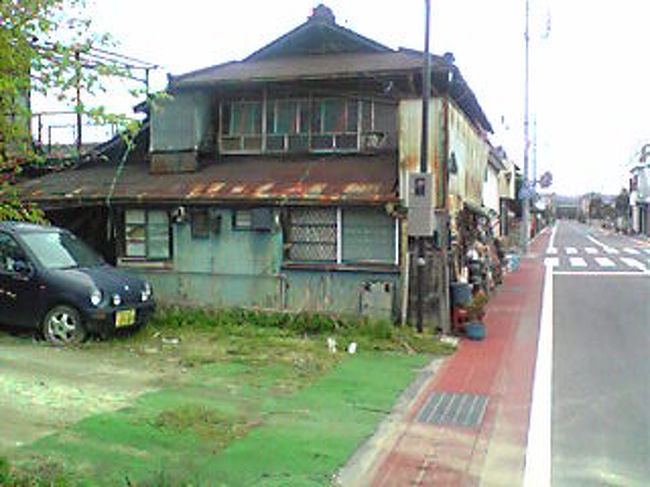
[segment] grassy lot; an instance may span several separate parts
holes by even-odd
[[[174,369],[155,391],[144,393],[126,408],[90,416],[54,434],[17,449],[11,457],[13,467],[0,460],[0,485],[136,485],[140,486],[195,485],[329,485],[337,469],[372,432],[413,377],[416,369],[428,362],[431,354],[448,354],[451,350],[428,335],[419,336],[406,329],[397,329],[386,323],[356,323],[319,316],[263,314],[241,311],[212,312],[169,309],[159,313],[146,329],[135,335],[103,343],[88,343],[82,347],[141,355],[144,367],[173,363]],[[335,337],[340,352],[331,354],[326,344],[326,337]],[[344,352],[349,342],[358,342],[358,353],[351,355]]]

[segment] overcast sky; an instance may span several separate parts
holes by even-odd
[[[643,0],[531,0],[531,139],[533,115],[538,121],[538,175],[548,169],[554,173],[554,191],[574,195],[589,191],[618,192],[627,179],[625,169],[635,148],[644,140],[650,140],[650,97],[647,90],[650,68],[647,58],[647,22],[650,17],[650,2]],[[90,7],[98,30],[110,32],[121,45],[119,52],[163,65],[155,87],[164,88],[166,72],[176,74],[243,57],[303,22],[319,2],[308,0],[276,1],[210,1],[192,0],[170,3],[153,0],[91,0]],[[492,142],[502,145],[520,167],[523,161],[524,37],[524,0],[432,0],[431,49],[436,53],[453,52],[458,66],[478,98],[495,130]],[[391,47],[423,48],[424,2],[416,0],[393,2],[378,0],[330,0],[325,3],[334,11],[338,23]]]

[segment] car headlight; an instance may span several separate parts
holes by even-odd
[[[112,302],[114,306],[118,306],[120,305],[122,301],[120,295],[118,294],[114,294],[112,298]]]
[[[96,307],[101,303],[103,296],[101,291],[97,289],[96,289],[91,292],[90,299],[91,304]]]
[[[148,301],[152,294],[152,289],[149,283],[145,281],[144,288],[141,293],[141,301],[144,302]]]

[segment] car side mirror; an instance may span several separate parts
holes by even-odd
[[[16,273],[22,276],[28,277],[32,272],[32,267],[29,262],[28,262],[24,260],[16,260],[13,265],[13,268]]]

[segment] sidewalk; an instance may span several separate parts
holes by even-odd
[[[548,228],[531,244],[529,257],[522,259],[519,271],[506,275],[503,284],[489,302],[486,315],[487,339],[477,342],[462,339],[457,353],[446,361],[438,371],[425,382],[409,406],[404,419],[383,447],[375,462],[355,484],[370,485],[378,487],[416,485],[522,485],[529,417],[544,277],[544,252],[551,233]],[[431,394],[442,393],[472,394],[471,397],[455,396],[459,405],[461,399],[469,400],[488,400],[482,420],[474,426],[449,425],[449,416],[436,419],[434,403],[428,403]],[[452,407],[462,415],[463,408],[456,408]]]

